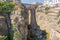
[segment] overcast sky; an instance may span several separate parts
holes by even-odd
[[[29,4],[33,2],[42,2],[42,4],[44,0],[20,0],[24,3],[29,3]]]

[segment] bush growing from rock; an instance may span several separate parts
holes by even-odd
[[[0,36],[0,40],[6,40],[7,36]]]

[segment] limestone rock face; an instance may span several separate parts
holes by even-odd
[[[31,34],[29,35],[30,37],[32,33],[33,35],[34,33],[33,37],[35,35],[42,40],[45,40],[45,38],[44,34],[45,36],[45,31],[50,34],[48,35],[50,36],[49,39],[46,39],[47,40],[60,40],[60,23],[59,25],[60,20],[60,12],[57,11],[60,11],[60,7],[58,6],[59,7],[55,6],[57,7],[51,7],[48,11],[47,9],[47,14],[45,8],[46,6],[39,5],[39,8],[38,5],[26,4],[22,5],[24,4],[16,4],[13,11],[11,12],[10,17],[11,23],[11,25],[9,20],[7,20],[11,26],[12,23],[11,29],[13,32],[13,37],[14,35],[13,40],[27,40],[28,31],[30,31],[29,34]],[[6,21],[5,17],[0,15],[0,35],[4,35],[4,34],[7,30],[7,23],[4,21]],[[29,29],[27,26],[31,27],[30,28],[30,30]],[[58,17],[56,16],[58,15]],[[37,9],[36,10],[36,8],[37,8]],[[36,11],[37,10],[39,11]],[[28,12],[29,11],[31,12]],[[10,27],[10,26],[9,25],[9,27]],[[4,30],[5,30],[5,31],[4,32]],[[44,31],[43,32],[43,30],[44,30]],[[58,14],[58,13],[59,13],[59,14]]]
[[[4,16],[0,15],[0,35],[7,35],[8,31],[6,20],[6,18]]]
[[[23,13],[21,12],[22,8],[21,10],[19,6],[17,9],[13,11],[10,15],[12,25],[15,24],[16,25],[16,29],[12,29],[16,32],[19,32],[20,34],[20,38],[22,38],[17,40],[27,40],[28,29],[27,26],[28,22],[28,18],[26,17],[28,17],[27,12],[26,14],[23,10]]]
[[[45,32],[50,33],[50,40],[60,40],[60,35],[59,37],[60,33],[60,30],[59,32],[60,28],[60,26],[59,28],[60,24],[58,24],[58,21],[60,18],[57,17],[58,13],[58,12],[60,9],[60,7],[54,7],[56,8],[51,8],[48,13],[49,14],[45,14],[44,9],[43,12],[39,11],[41,12],[36,12],[36,17],[37,23],[40,27],[41,29],[47,31]]]

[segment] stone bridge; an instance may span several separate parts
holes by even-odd
[[[12,13],[11,11],[10,17],[12,26],[14,24],[18,25],[17,26],[17,29],[16,30],[21,33],[22,39],[23,40],[27,40],[28,28],[28,26],[29,24],[31,28],[31,32],[37,36],[39,37],[37,38],[43,38],[39,36],[43,36],[40,34],[42,33],[38,25],[37,26],[36,18],[36,14],[35,13],[37,12],[35,12],[38,5],[27,4],[23,4],[22,8],[19,4],[15,6],[15,11],[14,9]],[[24,11],[27,12],[23,14],[22,12],[21,14],[20,6],[23,10],[24,8]],[[16,32],[15,29],[14,31]]]
[[[40,5],[36,4],[38,5],[29,4],[25,4],[23,5],[27,8],[24,10],[27,10],[29,15],[28,19],[29,19],[28,23],[29,21],[28,25],[30,25],[32,32],[30,32],[36,35],[36,36],[42,40],[45,40],[44,35],[42,38],[41,36],[43,35],[41,35],[43,32],[43,30],[41,30],[37,23],[36,18],[36,8]],[[46,33],[46,32],[45,31],[45,33]]]

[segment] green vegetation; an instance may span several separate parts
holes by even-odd
[[[58,21],[58,24],[60,24],[60,18]]]
[[[2,26],[0,24],[0,32],[2,30]]]
[[[37,10],[37,12],[43,12],[41,8],[40,10]]]
[[[60,15],[60,11],[59,9],[57,16],[58,18]]]
[[[13,27],[12,26],[13,30],[16,30],[17,26],[16,23],[12,25]]]
[[[13,2],[0,2],[0,12],[4,12],[9,13],[13,10],[14,4]]]
[[[5,2],[2,2],[0,1],[0,14],[3,14],[3,15],[8,17],[8,15],[5,14],[10,14],[10,12],[12,12],[14,8],[14,3],[13,2],[7,2],[5,1]],[[9,39],[10,36],[10,34],[13,34],[10,31],[9,32],[8,31],[3,34],[6,35],[6,36],[1,36],[0,40],[5,40],[5,38]],[[2,28],[0,27],[0,30],[2,30]],[[9,33],[10,33],[10,34]],[[7,37],[6,37],[7,36]]]
[[[50,39],[50,34],[49,33],[46,35],[46,39]]]
[[[20,32],[14,32],[14,35],[13,40],[22,40]]]
[[[58,18],[60,15],[60,11],[59,9],[57,16]],[[60,24],[60,18],[58,21],[58,24]]]
[[[0,40],[6,40],[7,36],[0,36]]]
[[[51,7],[46,7],[45,10],[49,10],[50,8]]]
[[[14,32],[12,37],[12,35],[11,34],[11,38],[13,38],[13,40],[21,40],[21,34],[18,29],[16,24],[13,24],[13,28],[12,28]]]
[[[48,14],[48,9],[49,11],[50,7],[46,7],[45,10],[45,14]]]

